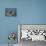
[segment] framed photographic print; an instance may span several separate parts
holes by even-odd
[[[17,14],[17,8],[5,8],[5,16],[16,16]]]

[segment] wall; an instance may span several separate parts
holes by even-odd
[[[8,41],[7,37],[9,33],[9,32],[13,31],[11,32],[17,32],[18,31],[17,28],[17,24],[46,24],[46,0],[1,0],[0,3],[0,44],[5,44],[6,43],[7,45]],[[5,8],[17,8],[17,16],[15,17],[6,17],[5,14]]]

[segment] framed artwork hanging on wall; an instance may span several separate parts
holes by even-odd
[[[5,8],[5,16],[16,16],[17,14],[17,8]]]

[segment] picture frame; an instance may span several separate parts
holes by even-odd
[[[11,17],[12,15],[12,17],[17,16],[17,8],[5,8],[5,16]]]

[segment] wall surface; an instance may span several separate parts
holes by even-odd
[[[7,44],[8,42],[7,35],[8,37],[9,32],[18,32],[17,28],[17,24],[46,24],[46,0],[0,0],[0,44]],[[17,8],[17,16],[15,17],[6,17],[5,14],[5,8]]]

